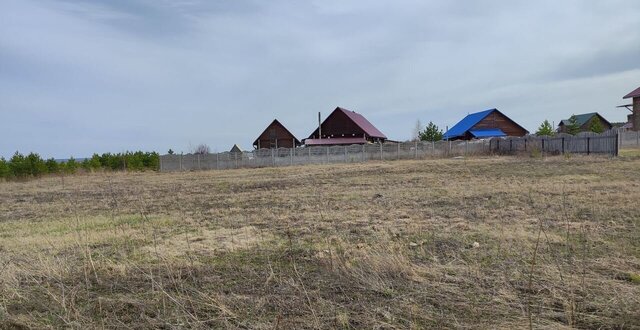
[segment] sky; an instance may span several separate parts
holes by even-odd
[[[16,152],[37,152],[45,158],[85,157],[95,153],[135,150],[188,152],[201,142],[210,146],[212,151],[228,151],[235,142],[246,150],[275,117],[299,138],[306,138],[315,128],[319,111],[325,118],[337,105],[363,114],[392,140],[409,140],[418,119],[425,126],[430,120],[442,128],[451,127],[468,113],[497,108],[533,133],[544,119],[557,123],[573,114],[597,111],[612,122],[626,121],[627,110],[615,108],[625,94],[640,86],[640,0],[451,1],[401,0],[386,1],[370,0],[93,0],[0,0],[0,156],[7,158]]]

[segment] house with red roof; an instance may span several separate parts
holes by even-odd
[[[306,146],[311,146],[346,145],[384,142],[388,138],[362,115],[353,111],[338,107],[310,134],[310,136],[303,141]]]
[[[630,110],[632,112],[628,116],[628,123],[632,130],[636,131],[640,131],[640,87],[624,96],[623,99],[633,99],[632,104],[628,104],[619,107],[624,107]]]

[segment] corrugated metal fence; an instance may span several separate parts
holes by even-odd
[[[617,155],[618,151],[619,141],[631,141],[630,138],[621,138],[617,132],[608,132],[600,135],[582,132],[579,136],[564,135],[547,138],[529,137],[466,141],[411,142],[325,147],[312,147],[268,149],[255,150],[250,152],[236,153],[229,152],[210,154],[177,154],[160,156],[160,170],[164,172],[173,171],[221,169],[269,167],[311,164],[352,163],[378,160],[417,159],[481,155],[527,153],[539,152],[545,154],[557,154],[568,153]]]

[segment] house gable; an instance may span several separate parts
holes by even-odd
[[[291,148],[301,145],[300,141],[283,125],[276,119],[269,125],[267,127],[254,142],[253,146],[258,149],[267,148]]]

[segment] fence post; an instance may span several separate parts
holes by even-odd
[[[216,169],[218,170],[220,169],[219,162],[219,153],[216,153]]]
[[[562,154],[566,153],[565,152],[565,139],[566,138],[562,137],[561,142],[562,142],[562,146],[561,151],[562,149]]]
[[[293,165],[293,156],[294,150],[292,147],[290,150],[290,165]]]
[[[468,140],[465,140],[465,151],[464,156],[467,156],[468,152]]]
[[[383,155],[383,147],[381,141],[380,144],[380,148],[381,160],[384,160]]]
[[[432,157],[435,158],[435,141],[432,141]]]
[[[272,165],[273,166],[275,167],[276,163],[275,165],[275,159],[274,150],[272,147],[271,151]]]
[[[326,149],[326,153],[327,165],[329,162],[329,148],[327,145]]]
[[[513,151],[513,139],[509,139],[510,143],[510,147],[509,150],[511,154]]]
[[[400,158],[400,147],[401,143],[398,143],[397,146],[397,160],[401,159]]]
[[[524,141],[524,150],[526,153],[527,149],[527,140],[529,139],[525,138]]]
[[[587,137],[587,155],[591,154],[590,153],[590,137]]]
[[[349,162],[348,161],[347,152],[347,146],[345,146],[344,149],[344,155],[345,163]]]
[[[366,146],[364,143],[362,146],[362,162],[365,162],[366,160]]]
[[[179,163],[179,168],[181,172],[183,169],[183,153],[180,154]]]
[[[162,170],[162,156],[159,156],[159,172],[162,172],[163,168]]]
[[[618,144],[619,140],[619,133],[616,133],[616,139],[614,151],[614,156],[618,156],[619,152],[619,142]]]
[[[418,159],[418,140],[416,140],[415,143],[415,159]]]
[[[236,152],[234,153],[235,159],[235,165],[236,169],[239,168],[238,163],[238,153]]]
[[[201,154],[197,154],[197,158],[198,170],[201,170],[200,155]]]

